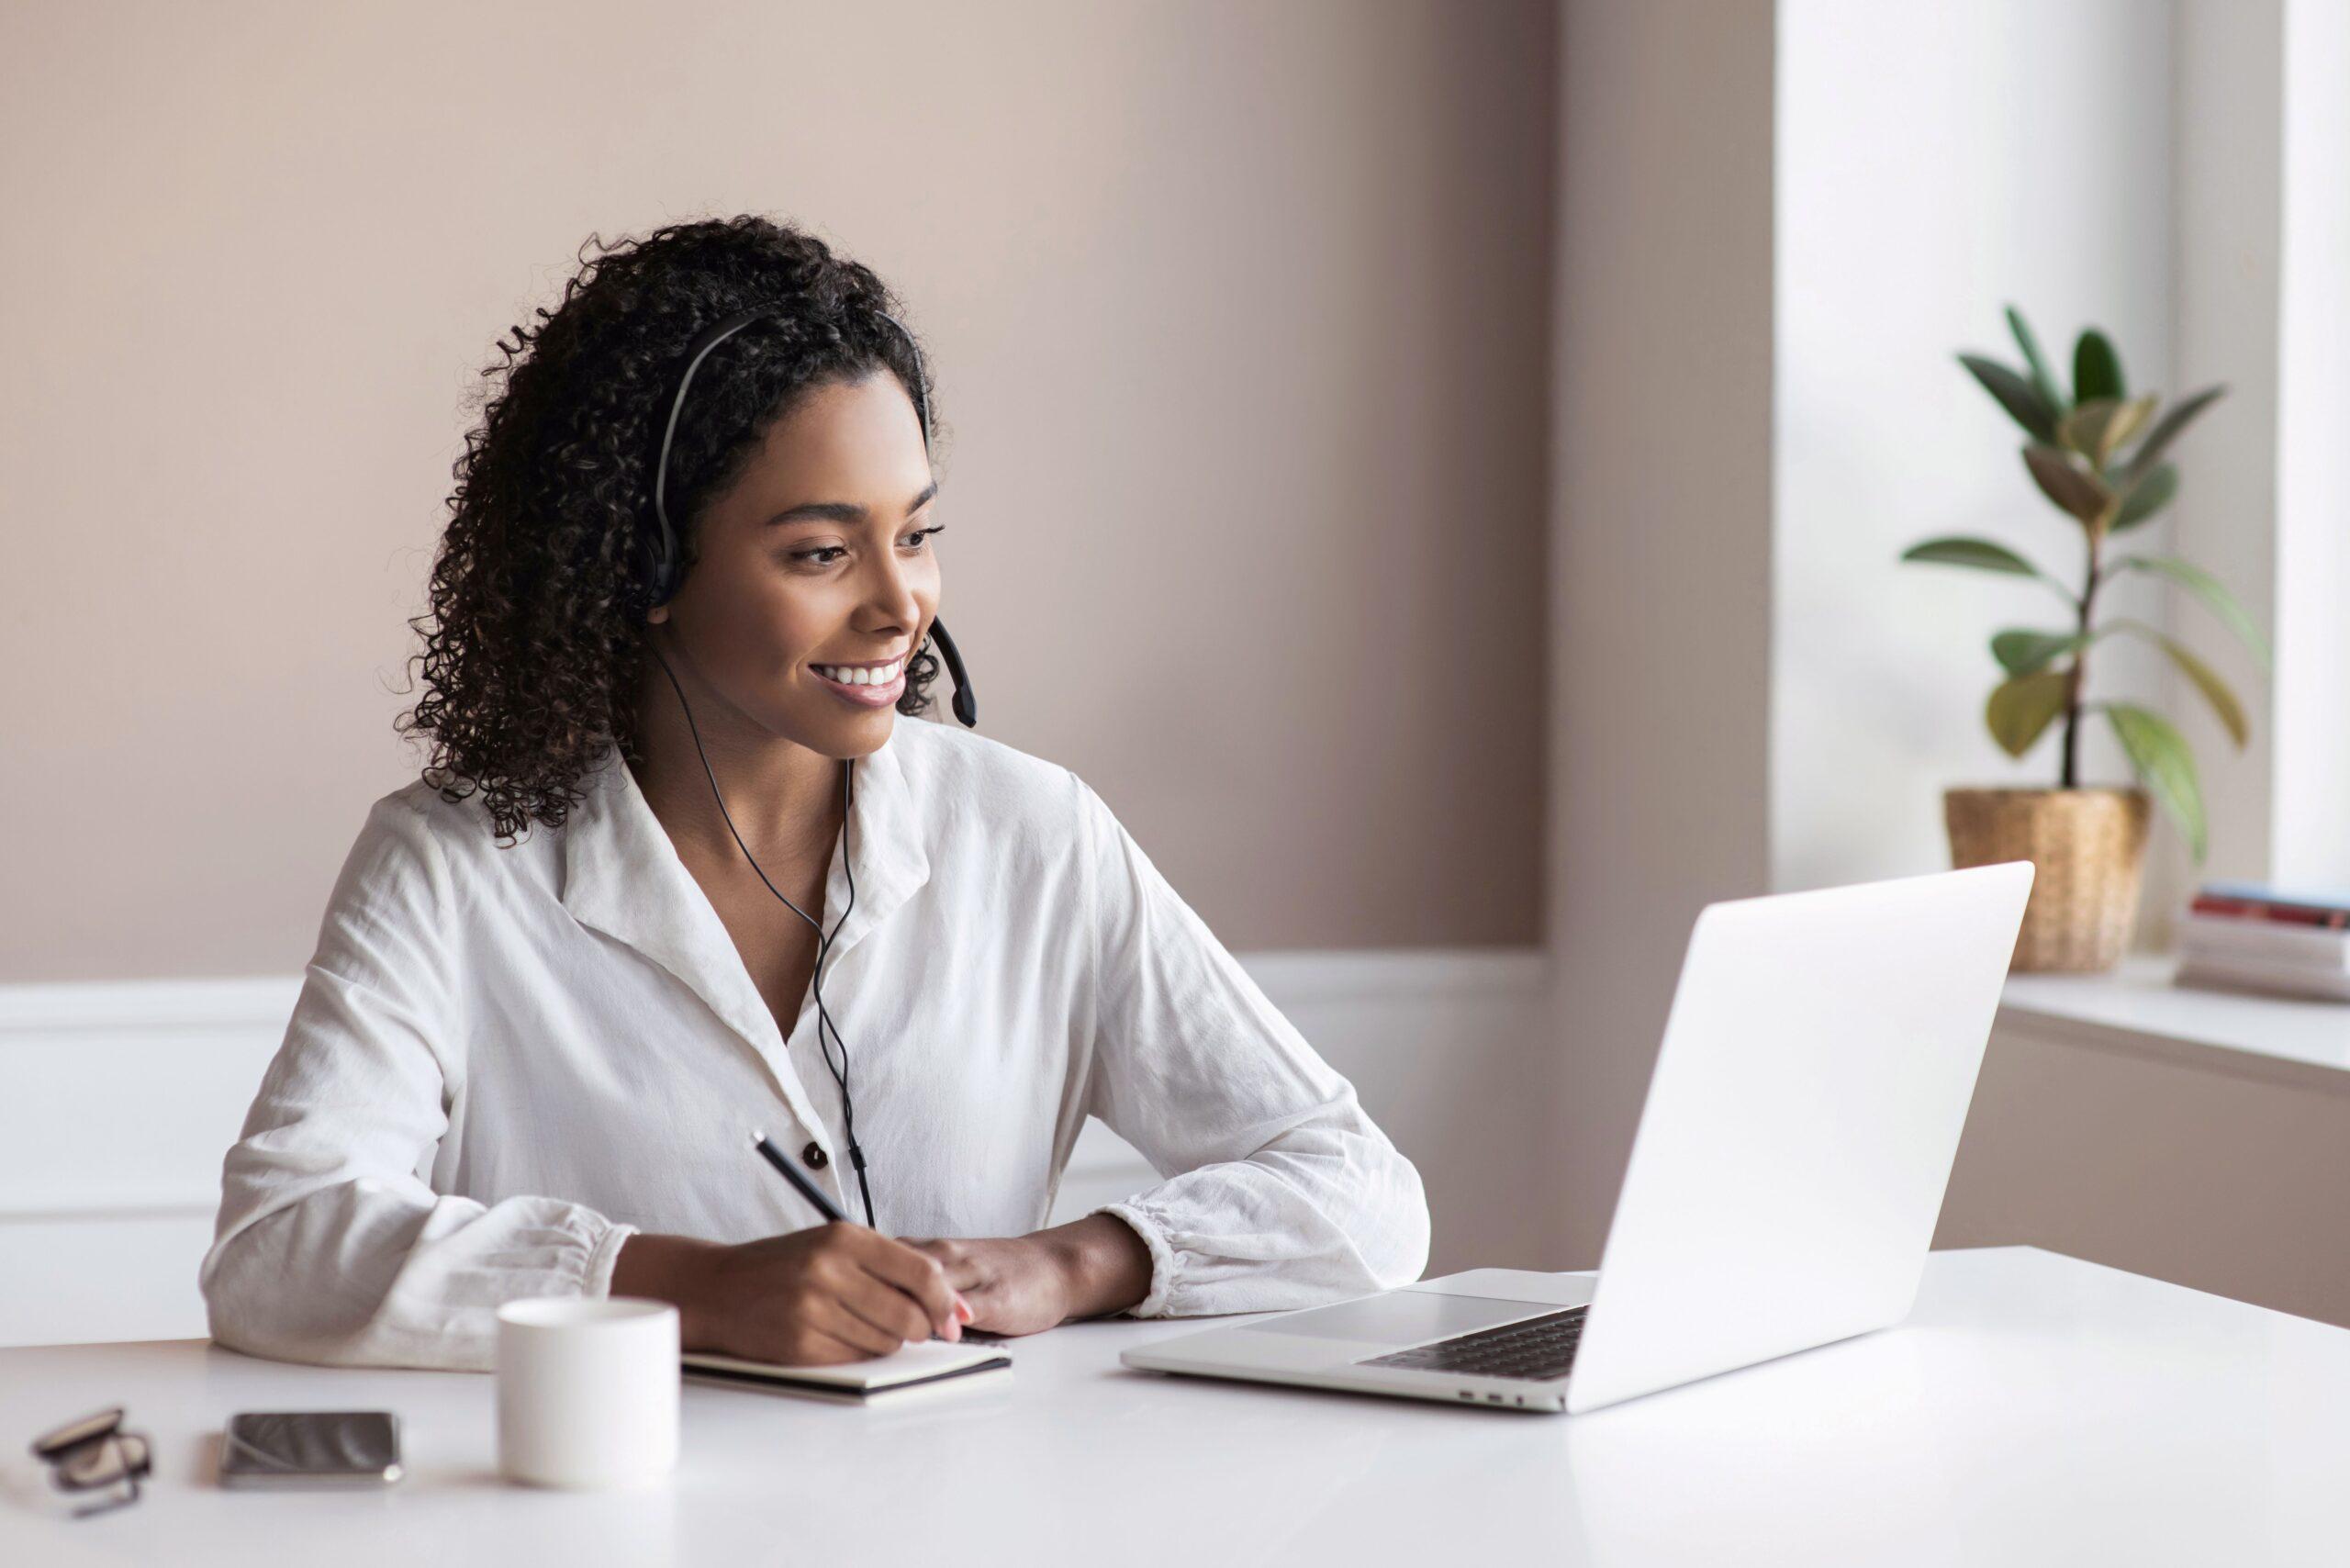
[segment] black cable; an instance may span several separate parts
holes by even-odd
[[[844,759],[844,819],[842,839],[843,863],[850,897],[831,933],[777,889],[751,854],[733,822],[680,684],[665,658],[648,638],[645,644],[660,665],[679,699],[691,734],[723,820],[747,862],[776,898],[817,931],[821,941],[811,986],[819,1014],[819,1047],[841,1092],[845,1140],[852,1166],[856,1172],[868,1227],[878,1229],[867,1173],[867,1161],[856,1137],[848,1079],[848,1047],[831,1019],[821,992],[823,966],[833,943],[855,905],[854,868],[850,857],[850,819],[853,813],[853,759]],[[835,1067],[824,1036],[827,1027],[841,1048],[840,1065]]]
[[[821,949],[811,986],[819,1015],[819,1045],[822,1051],[824,1032],[828,1026],[840,1049],[840,1066],[834,1070],[830,1051],[824,1051],[825,1065],[833,1071],[841,1092],[846,1148],[856,1174],[869,1228],[877,1228],[867,1171],[867,1160],[855,1133],[853,1103],[848,1085],[849,1049],[825,1008],[821,987],[822,958],[831,943],[828,937]],[[851,829],[854,812],[854,760],[844,759],[844,817],[842,841],[843,869],[847,882],[848,895],[840,922],[835,924],[835,935],[854,908],[856,894]]]

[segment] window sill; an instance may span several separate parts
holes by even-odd
[[[2132,954],[2111,974],[2091,976],[2033,974],[2012,975],[2005,987],[1997,1022],[2036,1036],[2212,1070],[2350,1093],[2350,1003],[2291,999],[2172,985],[2175,958]]]

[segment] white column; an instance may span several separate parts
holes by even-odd
[[[2283,190],[2277,335],[2276,598],[2277,670],[2273,700],[2274,786],[2268,869],[2279,880],[2350,888],[2350,8],[2337,0],[2285,0],[2283,51]]]
[[[2177,255],[2179,377],[2186,386],[2225,381],[2232,391],[2179,445],[2181,487],[2173,520],[2175,552],[2219,576],[2262,627],[2274,625],[2280,203],[2282,0],[2179,0],[2177,27]],[[2169,707],[2197,751],[2211,823],[2211,853],[2200,875],[2260,879],[2270,872],[2275,728],[2270,682],[2249,654],[2199,605],[2173,594],[2168,630],[2218,669],[2243,697],[2253,728],[2252,744],[2239,756],[2183,678],[2173,678]],[[2152,879],[2177,904],[2198,875],[2175,845],[2164,844]],[[2150,896],[2148,913],[2159,918],[2168,908]]]

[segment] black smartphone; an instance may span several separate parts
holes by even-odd
[[[225,1430],[219,1484],[225,1488],[277,1489],[379,1487],[398,1482],[403,1473],[397,1417],[386,1411],[241,1412],[231,1417]]]

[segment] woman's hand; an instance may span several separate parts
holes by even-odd
[[[970,1305],[972,1327],[1002,1335],[1025,1335],[1052,1327],[1071,1315],[1069,1288],[1061,1265],[1035,1236],[1013,1238],[920,1240],[910,1245],[941,1267],[943,1278]]]
[[[919,1240],[908,1244],[940,1264],[945,1281],[970,1307],[972,1327],[997,1334],[1024,1335],[1047,1329],[1068,1319],[1116,1312],[1142,1301],[1151,1283],[1151,1264],[1147,1249],[1131,1228],[1113,1215],[1099,1213],[1061,1226],[1015,1238]]]
[[[671,1301],[680,1307],[683,1348],[787,1365],[836,1364],[887,1354],[915,1339],[958,1338],[971,1310],[959,1303],[941,1261],[905,1243],[845,1221],[731,1246],[671,1236],[632,1235],[623,1243],[612,1274],[610,1294]]]

